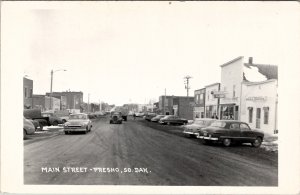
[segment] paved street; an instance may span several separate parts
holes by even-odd
[[[86,134],[76,134],[66,135],[58,131],[55,136],[48,136],[44,138],[34,137],[24,140],[24,184],[33,184],[112,185],[157,185],[220,186],[278,186],[277,153],[266,152],[261,148],[257,149],[247,146],[236,146],[228,147],[203,145],[196,139],[191,139],[172,133],[164,131],[161,127],[156,129],[157,125],[140,119],[134,120],[130,119],[122,124],[109,124],[108,119],[98,119],[93,122],[93,128],[91,132]]]

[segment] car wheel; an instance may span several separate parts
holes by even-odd
[[[69,132],[68,131],[64,131],[65,134],[69,134]]]
[[[227,138],[226,137],[223,141],[223,145],[227,147],[231,145],[231,139]]]
[[[56,122],[55,120],[53,123],[53,126],[57,126],[58,124],[57,120]]]
[[[262,139],[259,137],[258,137],[254,140],[255,141],[251,143],[253,147],[260,147],[261,143],[262,143]]]
[[[61,121],[64,123],[67,121],[64,119]]]

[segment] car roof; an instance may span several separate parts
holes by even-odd
[[[198,118],[194,120],[196,121],[205,120],[206,121],[210,121],[215,120],[217,119],[207,118]]]
[[[89,115],[85,113],[76,113],[74,114],[70,114],[73,115]]]

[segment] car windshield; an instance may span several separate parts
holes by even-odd
[[[82,114],[77,114],[79,115],[70,115],[69,119],[71,120],[74,119],[87,119],[87,116]]]
[[[193,123],[195,124],[200,125],[204,125],[209,121],[200,120],[197,120]]]
[[[216,121],[212,123],[211,126],[216,127],[220,127],[224,128],[226,125],[226,123],[222,121]]]

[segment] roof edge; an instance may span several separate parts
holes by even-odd
[[[221,65],[219,66],[222,67],[223,67],[232,63],[243,58],[244,58],[244,56],[240,56],[232,60]]]
[[[262,84],[271,82],[278,81],[277,79],[267,79],[269,80],[258,82],[244,82],[242,83],[248,86],[253,85],[255,85]]]

